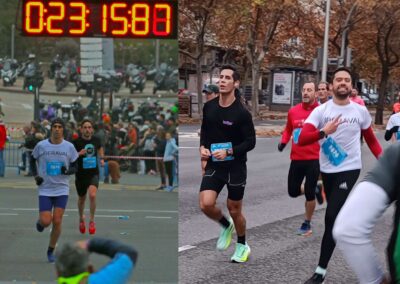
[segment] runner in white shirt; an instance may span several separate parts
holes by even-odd
[[[396,141],[400,140],[400,134],[399,130],[400,124],[400,112],[391,115],[388,121],[386,128],[385,136],[384,136],[386,141],[393,140],[391,141]]]
[[[54,251],[58,239],[61,233],[61,227],[63,215],[66,207],[69,193],[69,175],[76,173],[76,162],[78,158],[78,153],[70,142],[63,140],[64,122],[61,118],[57,118],[52,121],[51,128],[51,134],[50,138],[42,141],[37,144],[32,152],[33,162],[33,172],[39,193],[39,219],[36,224],[37,231],[41,232],[53,223],[47,255],[48,261],[55,262]],[[38,169],[36,166],[36,160],[38,164]]]
[[[339,68],[334,72],[332,85],[334,95],[333,99],[318,107],[314,110],[306,120],[299,138],[299,145],[306,145],[319,140],[321,145],[320,156],[320,168],[326,195],[327,205],[325,220],[325,230],[322,241],[319,263],[314,275],[305,283],[309,284],[316,283],[323,283],[325,276],[327,267],[335,247],[335,243],[333,239],[332,232],[333,227],[336,217],[346,200],[360,173],[361,165],[361,152],[360,135],[362,133],[373,154],[377,157],[381,154],[382,149],[373,132],[371,126],[371,118],[368,110],[364,107],[350,101],[349,96],[352,89],[351,72],[345,68]]]

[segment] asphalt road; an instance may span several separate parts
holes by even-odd
[[[198,193],[201,175],[198,153],[199,139],[196,132],[199,126],[181,126],[180,128],[180,184],[179,207],[179,283],[302,283],[312,275],[318,262],[320,245],[324,228],[323,221],[325,211],[324,206],[318,206],[313,221],[313,235],[309,237],[301,237],[294,234],[304,219],[304,197],[293,199],[287,195],[287,177],[290,161],[290,146],[281,153],[277,151],[278,138],[258,138],[256,148],[248,154],[248,176],[244,202],[244,211],[247,221],[247,239],[252,249],[252,256],[247,264],[233,264],[228,261],[234,250],[233,244],[226,252],[221,253],[214,250],[219,232],[219,226],[208,219],[200,212],[198,205]],[[339,252],[336,250],[329,266],[326,283],[357,283],[355,276],[348,268]],[[389,211],[380,223],[374,235],[375,242],[380,249],[380,256],[384,261],[384,250],[389,233],[392,216]],[[374,163],[375,159],[365,143],[362,147],[363,168],[360,178]],[[217,204],[227,212],[225,204],[227,193],[223,190]],[[378,131],[377,136],[384,148],[389,145],[383,139],[383,133]]]
[[[131,279],[130,283],[177,283],[178,279],[177,260],[178,248],[177,235],[178,225],[177,192],[170,193],[155,191],[153,186],[145,190],[121,190],[118,186],[114,189],[102,189],[100,184],[96,217],[97,231],[95,236],[119,240],[135,247],[139,253],[138,262]],[[54,265],[47,262],[46,254],[49,238],[49,227],[42,233],[38,233],[35,228],[35,223],[38,217],[37,200],[37,191],[33,186],[33,181],[31,187],[15,187],[7,190],[7,178],[0,183],[0,283],[7,281],[14,283],[53,283],[56,278]],[[58,244],[90,238],[89,234],[83,235],[78,230],[77,195],[72,189],[63,223],[63,230]],[[91,260],[95,268],[99,269],[110,260],[105,256],[91,255]],[[128,216],[128,220],[121,220],[117,216]]]

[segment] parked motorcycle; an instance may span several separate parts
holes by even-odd
[[[30,86],[31,85],[32,85],[39,88],[39,90],[42,86],[44,81],[43,73],[40,69],[40,65],[33,61],[30,61],[30,62],[26,64],[26,67],[24,73],[24,81],[23,88],[24,90]]]
[[[146,79],[146,74],[145,70],[137,66],[132,64],[128,70],[127,75],[128,73],[129,78],[128,79],[128,86],[130,90],[131,95],[132,94],[137,90],[141,92],[142,93],[145,87]]]
[[[62,64],[61,68],[56,69],[55,74],[55,79],[56,91],[59,92],[68,85],[70,78],[69,80],[70,75],[68,67],[66,64]]]
[[[155,85],[153,89],[153,94],[154,94],[159,90],[163,90],[177,92],[178,90],[178,70],[173,68],[172,66],[168,66],[166,63],[162,63],[159,68],[155,77],[154,81]]]
[[[3,81],[3,86],[13,86],[17,79],[18,73],[17,71],[18,67],[16,60],[13,60],[9,59],[3,62],[3,67],[1,70],[1,77]]]

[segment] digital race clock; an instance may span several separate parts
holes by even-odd
[[[84,1],[62,0],[53,1],[51,0],[23,0],[22,23],[22,34],[26,36],[99,37],[149,38],[177,39],[177,15],[178,11],[177,0],[122,0],[118,1],[110,0],[88,0]]]

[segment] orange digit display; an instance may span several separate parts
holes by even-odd
[[[149,18],[150,12],[149,14],[150,9],[149,5],[144,3],[142,4],[134,4],[132,7],[132,33],[135,35],[145,36],[145,35],[149,34]]]
[[[157,35],[164,36],[169,34],[171,30],[171,6],[168,4],[157,4],[154,6],[153,25],[153,34]],[[159,12],[161,14],[165,13],[165,17],[158,17]],[[159,26],[160,25],[164,27],[163,31],[162,28],[160,31]]]
[[[43,21],[44,7],[43,3],[42,3],[38,1],[30,1],[25,7],[25,14],[26,19],[25,24],[24,26],[26,31],[33,34],[39,34],[43,32],[44,23]],[[37,24],[35,28],[35,23],[33,23],[33,19],[32,14],[36,12],[37,17],[36,18],[35,16]]]
[[[47,23],[46,27],[48,32],[51,34],[62,34],[63,32],[64,31],[60,28],[53,28],[53,22],[56,21],[62,21],[65,17],[65,5],[61,2],[51,2],[50,4],[49,2],[49,7],[58,7],[59,9],[59,14],[57,15],[52,15],[47,18]]]
[[[123,10],[120,8],[126,8],[128,4],[124,3],[115,3],[111,5],[111,20],[115,23],[119,23],[119,26],[122,26],[121,29],[114,29],[112,32],[113,35],[123,35],[127,34],[128,30],[128,22],[127,18],[115,15],[117,14],[117,9],[119,10]]]
[[[81,2],[70,2],[70,7],[75,8],[80,8],[76,10],[80,11],[80,14],[78,15],[71,16],[68,18],[72,21],[76,21],[80,23],[80,28],[76,29],[71,29],[68,31],[72,34],[79,35],[83,35],[85,32],[87,26],[86,25],[86,7],[85,3]]]
[[[108,22],[107,23],[108,12],[107,5],[103,5],[102,8],[102,32],[105,33],[107,32]]]
[[[22,4],[22,28],[21,32],[23,36],[27,36],[70,37],[103,37],[126,38],[145,38],[176,39],[178,34],[177,22],[178,14],[178,0],[21,0]]]

